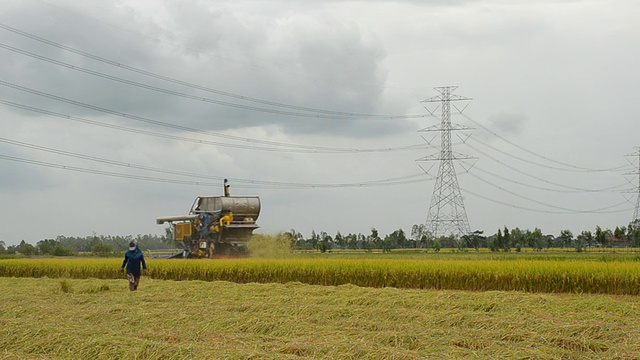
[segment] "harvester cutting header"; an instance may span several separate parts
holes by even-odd
[[[198,196],[195,200],[188,215],[164,217],[157,218],[157,224],[163,224],[169,221],[175,241],[183,242],[184,251],[181,256],[198,258],[207,257],[211,258],[217,255],[235,255],[247,253],[247,246],[253,231],[259,227],[256,222],[260,212],[260,199],[256,196],[245,197],[231,196],[228,181],[224,179],[224,196]]]

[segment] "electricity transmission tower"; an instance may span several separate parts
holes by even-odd
[[[466,107],[461,110],[450,102],[455,101],[472,100],[468,98],[451,94],[458,86],[434,87],[440,95],[424,100],[420,103],[438,103],[441,108],[441,123],[418,131],[421,132],[440,132],[441,138],[441,145],[440,154],[435,154],[418,159],[417,161],[439,161],[439,167],[424,230],[428,234],[436,238],[443,236],[452,236],[457,239],[464,235],[470,234],[470,228],[453,162],[455,160],[475,159],[462,154],[454,153],[452,149],[451,137],[452,131],[463,130],[470,130],[471,128],[451,123],[451,105],[461,113]],[[437,107],[432,111],[423,105],[433,116],[437,110]]]
[[[631,220],[631,225],[635,228],[640,228],[640,147],[636,147],[636,153],[630,154],[626,156],[633,156],[638,158],[638,170],[628,175],[637,175],[638,179],[638,186],[632,192],[638,194],[637,197],[635,208],[632,221]]]

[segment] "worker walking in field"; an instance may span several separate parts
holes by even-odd
[[[129,282],[129,287],[130,291],[135,291],[138,287],[141,274],[141,266],[142,264],[142,269],[147,270],[146,264],[143,253],[135,243],[131,242],[129,245],[129,249],[125,253],[123,262],[121,268],[124,269],[126,265],[127,278]]]

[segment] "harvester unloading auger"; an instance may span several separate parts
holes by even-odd
[[[181,256],[198,258],[207,257],[212,258],[218,255],[239,255],[247,253],[247,246],[253,231],[259,227],[256,222],[260,212],[260,199],[256,196],[245,197],[231,196],[227,179],[224,179],[224,196],[198,196],[195,200],[188,215],[164,217],[157,218],[157,224],[170,223],[171,229],[175,241],[182,242],[184,250]]]

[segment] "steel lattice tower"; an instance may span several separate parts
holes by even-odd
[[[638,187],[632,192],[638,193],[634,212],[633,217],[631,224],[636,227],[640,227],[640,147],[636,147],[637,151],[636,153],[628,155],[626,156],[633,156],[638,158],[638,168],[637,172],[631,173],[637,175],[638,179]]]
[[[423,101],[421,103],[440,103],[441,109],[441,124],[420,130],[419,132],[436,131],[441,132],[441,147],[439,155],[431,155],[417,160],[420,161],[440,161],[438,172],[425,225],[425,232],[436,238],[443,236],[453,236],[457,239],[464,235],[470,234],[470,228],[453,161],[473,158],[460,154],[456,154],[452,151],[451,134],[453,130],[469,130],[470,128],[451,123],[451,101],[470,100],[472,99],[451,94],[458,86],[446,86],[433,88],[441,94]],[[435,112],[431,111],[425,107],[433,116]]]

